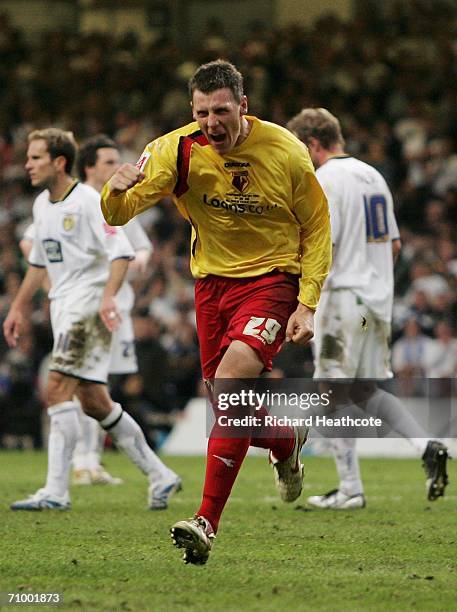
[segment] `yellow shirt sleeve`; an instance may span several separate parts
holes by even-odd
[[[312,309],[316,309],[319,299],[322,286],[330,269],[332,256],[331,230],[328,204],[324,193],[315,175],[311,161],[307,153],[308,159],[301,157],[297,166],[292,160],[292,177],[294,189],[293,196],[293,211],[300,225],[301,265],[301,274],[298,299],[302,303]]]
[[[177,180],[176,158],[175,147],[173,148],[171,140],[164,137],[152,142],[146,148],[136,164],[145,174],[145,179],[123,193],[116,196],[112,195],[107,184],[103,188],[101,195],[101,206],[104,217],[109,225],[125,225],[130,219],[156,204],[164,196],[172,194]]]

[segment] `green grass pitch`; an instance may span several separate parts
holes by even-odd
[[[280,502],[274,488],[272,471],[261,457],[247,457],[221,522],[219,534],[206,567],[184,566],[180,552],[171,545],[168,529],[174,521],[191,516],[198,506],[204,471],[204,458],[167,458],[169,465],[183,476],[184,490],[171,503],[169,510],[155,513],[146,509],[146,480],[121,454],[106,453],[107,469],[126,480],[120,487],[79,487],[72,490],[73,509],[68,512],[14,513],[8,509],[9,503],[36,490],[44,481],[46,454],[5,452],[0,453],[0,592],[61,592],[64,602],[60,607],[32,606],[40,609],[163,611],[280,611],[288,609],[309,611],[406,610],[457,610],[457,487],[457,471],[451,460],[449,468],[451,482],[445,498],[429,504],[424,496],[424,477],[419,461],[374,459],[361,461],[369,506],[363,510],[337,512],[306,509],[305,496],[329,490],[337,480],[331,458],[305,458],[306,470],[305,488],[300,501],[289,505]],[[5,606],[4,610],[25,608]]]

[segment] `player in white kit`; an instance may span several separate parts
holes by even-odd
[[[119,327],[113,333],[113,337],[109,369],[109,374],[116,375],[137,373],[138,368],[135,350],[133,325],[130,313],[134,305],[134,292],[128,280],[139,272],[144,272],[152,252],[152,244],[137,218],[130,221],[123,229],[135,253],[135,258],[130,262],[128,272],[124,281],[116,296],[116,303],[121,316]],[[101,464],[101,459],[106,433],[95,420],[80,412],[81,434],[78,439],[73,457],[73,484],[83,485],[88,484],[121,484],[121,480],[110,475]],[[98,135],[85,142],[78,151],[77,166],[78,174],[81,181],[89,185],[99,192],[120,165],[120,155],[116,142],[103,135]]]
[[[122,480],[109,474],[100,462],[106,436],[106,432],[95,419],[88,416],[80,409],[78,413],[80,421],[80,432],[73,455],[73,485],[107,484],[114,485],[121,484]],[[126,277],[116,296],[116,302],[121,318],[118,328],[113,332],[109,370],[109,374],[130,374],[138,371],[134,342],[133,325],[130,314],[134,304],[134,292]],[[92,137],[79,149],[77,161],[78,174],[82,182],[94,188],[98,193],[121,163],[118,148],[114,141],[103,135]],[[135,258],[129,264],[128,278],[133,273],[144,271],[152,252],[152,245],[138,219],[134,218],[123,229],[135,253]],[[29,257],[35,235],[35,227],[33,223],[25,230],[20,246],[25,258]]]
[[[332,226],[333,264],[323,288],[315,319],[315,379],[386,379],[392,377],[389,347],[394,284],[393,265],[401,247],[390,190],[381,174],[371,166],[345,153],[344,142],[339,122],[328,110],[320,108],[309,108],[303,110],[288,123],[288,128],[307,145],[319,180],[328,199]],[[427,440],[427,435],[393,395],[381,390],[373,383],[369,384],[347,384],[332,385],[334,406],[341,415],[355,409],[354,402],[372,416],[376,416],[410,441],[422,456],[427,477],[427,496],[430,501],[443,495],[447,480],[446,468],[447,448],[440,442]],[[315,507],[345,509],[365,507],[365,501],[356,450],[356,438],[349,437],[330,439],[340,479],[339,487],[324,495],[312,496],[307,501]]]
[[[53,128],[32,132],[29,136],[26,168],[33,186],[46,188],[35,200],[33,208],[35,235],[27,273],[4,323],[4,334],[9,346],[15,347],[21,331],[25,307],[42,283],[47,273],[50,282],[51,318],[54,340],[47,387],[47,398],[50,429],[48,448],[48,469],[45,487],[28,498],[11,504],[12,510],[66,509],[70,507],[69,482],[72,455],[79,431],[78,407],[72,396],[76,394],[84,411],[97,420],[112,436],[116,443],[147,476],[149,481],[149,508],[154,509],[165,508],[171,494],[180,488],[180,479],[166,467],[149,447],[139,426],[120,406],[112,401],[106,387],[113,331],[118,327],[120,316],[115,297],[123,282],[129,261],[134,258],[134,252],[122,230],[107,226],[101,213],[98,194],[92,187],[81,184],[70,176],[76,152],[76,144],[71,133]]]

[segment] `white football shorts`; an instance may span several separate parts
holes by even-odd
[[[315,316],[315,334],[314,338],[315,358],[315,369],[314,378],[347,378],[354,379],[361,378],[386,379],[392,377],[389,342],[391,333],[391,324],[375,316],[363,303],[359,297],[349,289],[323,291]]]
[[[138,369],[137,359],[135,351],[134,338],[134,332],[132,320],[129,311],[120,311],[121,321],[119,328],[113,334],[109,367],[109,374],[129,374],[136,373]]]
[[[54,338],[54,344],[49,367],[49,371],[57,371],[67,375],[89,381],[103,383],[107,382],[110,360],[112,340],[112,334],[107,330],[98,313],[101,296],[93,293],[85,296],[73,295],[51,301],[51,321]]]

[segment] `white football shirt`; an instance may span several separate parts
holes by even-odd
[[[141,224],[138,218],[134,217],[125,225],[122,228],[127,237],[135,252],[143,249],[152,252],[153,250],[153,246]]]
[[[381,320],[391,321],[393,297],[393,269],[392,240],[399,238],[399,232],[394,213],[392,195],[382,175],[371,166],[353,157],[339,156],[330,159],[317,170],[316,174],[328,200],[331,221],[332,239],[334,250],[332,267],[322,290],[351,289]]]
[[[122,226],[122,228],[135,252],[144,249],[152,252],[153,248],[152,244],[142,226],[139,220],[135,217],[130,220],[126,225]],[[129,312],[133,308],[135,299],[134,292],[128,280],[125,280],[116,296],[116,302],[119,309],[124,312]]]
[[[74,187],[67,193],[63,200],[51,203],[48,190],[43,191],[36,199],[33,206],[34,239],[29,261],[31,265],[46,267],[51,285],[49,296],[51,300],[73,295],[76,300],[93,292],[101,293],[109,275],[109,262],[119,258],[133,259],[134,252],[122,229],[109,226],[104,220],[100,206],[100,197],[97,191],[90,186],[75,182]]]

